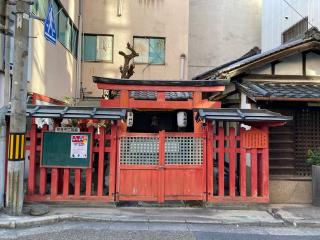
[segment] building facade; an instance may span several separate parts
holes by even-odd
[[[261,37],[261,14],[262,0],[230,0],[226,1],[212,0],[190,0],[189,35],[189,56],[188,61],[189,77],[192,78],[199,74],[243,55],[254,47],[260,47]]]
[[[120,78],[120,68],[124,61],[123,56],[119,55],[119,51],[130,53],[126,46],[128,41],[141,56],[134,59],[135,67],[135,72],[131,79],[187,79],[212,67],[217,66],[236,57],[240,57],[254,47],[260,47],[261,26],[261,0],[216,2],[203,0],[199,1],[173,1],[139,0],[131,1],[117,0],[109,1],[97,0],[94,5],[88,0],[53,0],[53,6],[57,31],[57,44],[53,45],[44,39],[44,27],[43,22],[33,18],[30,25],[29,60],[26,75],[29,84],[28,91],[55,99],[62,100],[69,98],[75,99],[84,98],[99,98],[104,95],[103,91],[96,88],[92,81],[92,75]],[[37,0],[32,8],[32,13],[39,18],[45,18],[48,7],[48,0]]]
[[[29,52],[28,67],[26,75],[28,82],[28,92],[37,96],[45,96],[54,99],[63,100],[67,97],[78,98],[77,94],[80,84],[79,75],[77,75],[77,69],[81,63],[78,61],[82,57],[78,55],[79,17],[79,1],[69,0],[53,0],[53,9],[55,17],[55,23],[57,34],[57,43],[54,45],[47,41],[44,36],[44,22],[33,18],[30,22],[30,35],[32,36],[29,41]],[[41,19],[45,19],[48,9],[49,0],[37,0],[33,6],[31,12],[37,17]]]
[[[185,61],[188,57],[188,42],[189,0],[169,1],[141,0],[128,1],[120,0],[108,1],[96,0],[94,5],[88,0],[84,0],[83,31],[84,35],[83,44],[82,80],[84,91],[84,95],[88,97],[101,97],[103,90],[98,90],[92,80],[92,75],[109,77],[120,78],[119,66],[123,65],[124,59],[118,52],[123,51],[129,54],[131,52],[126,48],[128,41],[141,56],[134,59],[135,67],[132,79],[158,79],[162,80],[187,78],[187,67]]]
[[[126,47],[129,42],[140,55],[134,59],[135,66],[135,73],[132,79],[176,79],[187,78],[188,34],[189,0],[167,2],[148,0],[125,1],[121,0],[107,1],[98,0],[93,4],[87,0],[53,0],[53,8],[57,33],[57,42],[55,46],[44,39],[44,22],[36,19],[31,20],[29,49],[30,53],[28,67],[26,74],[29,92],[59,100],[63,100],[67,98],[77,99],[81,98],[100,98],[103,94],[102,90],[98,90],[92,82],[92,76],[97,75],[120,78],[121,74],[119,69],[125,59],[117,53],[121,51],[130,53]],[[37,0],[32,8],[32,12],[37,18],[44,19],[48,9],[49,0]]]
[[[313,26],[320,28],[320,14],[319,16],[320,2],[317,0],[288,0],[287,3],[285,1],[271,0],[263,0],[262,17],[262,33],[261,40],[262,51],[266,51],[270,49],[274,48],[284,43],[288,35],[290,40],[290,35],[294,35],[301,34],[309,28]]]

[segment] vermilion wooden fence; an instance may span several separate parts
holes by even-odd
[[[268,136],[268,128],[264,127],[260,129],[255,129],[247,131],[241,127],[240,134],[237,136],[235,128],[229,128],[229,134],[225,135],[225,128],[221,127],[217,129],[217,134],[213,134],[213,126],[209,123],[207,134],[207,163],[207,200],[211,202],[269,202],[269,159]]]
[[[120,133],[117,125],[112,125],[111,129],[107,131],[101,126],[99,130],[93,127],[81,130],[93,133],[92,150],[92,167],[87,169],[71,168],[53,168],[41,166],[40,162],[42,143],[42,132],[48,130],[46,124],[40,131],[34,123],[27,135],[27,144],[26,149],[30,152],[29,159],[29,174],[26,201],[101,201],[105,202],[135,200],[147,201],[184,200],[202,200],[216,203],[233,202],[269,202],[269,166],[268,127],[254,128],[249,131],[242,129],[237,131],[233,128],[215,128],[209,123],[206,130],[201,133],[168,133],[162,132],[158,134],[138,133]],[[148,142],[150,138],[158,139],[159,153],[153,163],[135,161],[134,157],[128,162],[120,160],[121,148],[121,141],[125,138],[132,138],[132,142],[143,141]],[[181,148],[187,149],[196,139],[201,140],[201,161],[188,158],[188,152],[184,155],[179,152]],[[135,154],[134,149],[139,148],[139,144],[134,143],[126,147]],[[105,184],[107,177],[109,184]],[[148,155],[144,160],[148,161]],[[193,156],[200,156],[199,153]]]
[[[163,202],[167,200],[206,200],[206,138],[205,133],[176,133],[160,131],[159,134],[153,133],[122,133],[120,136],[120,155],[117,170],[117,188],[118,196],[117,200],[124,201],[154,201]]]
[[[116,125],[112,125],[111,130],[107,133],[104,127],[99,127],[99,133],[97,128],[91,127],[85,130],[93,134],[92,149],[92,167],[87,169],[73,168],[53,168],[41,166],[40,161],[42,145],[42,132],[47,131],[49,127],[45,125],[40,132],[33,123],[31,130],[27,135],[27,143],[26,150],[30,151],[29,160],[29,173],[26,200],[31,201],[70,201],[85,200],[102,201],[106,202],[110,201],[114,201],[115,187],[116,157],[117,141],[116,139],[117,129]],[[97,171],[95,175],[97,179],[93,179],[93,171]],[[109,185],[104,181],[108,175]],[[109,174],[104,172],[109,170]]]

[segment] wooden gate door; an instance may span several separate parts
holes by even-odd
[[[125,133],[120,136],[119,145],[117,184],[117,201],[154,201],[163,202],[166,200],[206,200],[206,158],[205,150],[206,142],[203,134],[185,133],[166,133],[162,131],[158,134]]]

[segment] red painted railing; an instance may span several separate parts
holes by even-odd
[[[256,129],[248,131],[242,128],[239,135],[237,137],[235,128],[229,128],[229,134],[225,135],[225,128],[219,127],[216,134],[213,133],[213,126],[208,124],[207,149],[207,191],[208,201],[213,202],[269,202],[269,183],[268,128]]]
[[[39,131],[34,123],[27,135],[27,143],[26,150],[30,152],[29,157],[29,170],[28,185],[26,197],[26,201],[74,201],[81,200],[104,201],[114,201],[115,187],[116,159],[116,138],[117,126],[112,124],[110,131],[107,133],[104,127],[99,127],[99,134],[97,129],[92,126],[85,130],[93,134],[92,148],[92,166],[86,169],[74,168],[53,168],[41,166],[40,161],[42,145],[42,132],[47,131],[49,126],[45,126]],[[107,185],[105,180],[107,175],[110,183]],[[94,180],[92,176],[96,176]]]
[[[204,136],[205,140],[203,160],[203,177],[206,181],[203,192],[205,197],[201,200],[218,203],[233,202],[249,202],[256,203],[269,202],[269,168],[268,127],[254,128],[248,131],[244,129],[237,130],[233,128],[215,128],[209,123]],[[92,149],[92,167],[87,169],[71,168],[54,168],[41,166],[40,161],[42,142],[42,132],[47,131],[49,127],[45,126],[40,130],[35,125],[31,129],[27,135],[27,151],[29,151],[29,174],[26,201],[101,201],[105,202],[116,201],[126,199],[115,194],[120,194],[119,189],[126,187],[125,183],[119,180],[121,173],[120,160],[117,153],[120,134],[117,125],[112,125],[110,130],[106,131],[102,126],[99,130],[93,127],[82,130],[93,134]],[[164,171],[181,171],[185,168],[189,170],[190,166],[180,167],[165,165]],[[187,195],[181,196],[180,200],[190,200]],[[133,135],[142,137],[149,134],[140,133]],[[165,184],[170,187],[172,182],[178,182],[174,179]],[[188,133],[180,133],[176,136],[187,136]],[[162,185],[165,181],[159,179],[158,184]],[[194,133],[189,133],[190,137],[195,137]],[[185,184],[187,180],[177,181]],[[192,186],[197,187],[193,182],[189,182]],[[162,164],[157,171],[162,171]],[[127,170],[135,167],[130,165]],[[178,177],[176,172],[172,177]],[[170,200],[169,194],[165,199]],[[141,201],[149,201],[147,199],[141,199]],[[175,133],[166,133],[170,136]]]

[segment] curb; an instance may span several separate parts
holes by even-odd
[[[14,220],[6,222],[0,222],[0,229],[10,229],[23,228],[41,226],[48,225],[57,223],[63,221],[72,219],[72,216],[70,215],[56,215],[57,216],[36,217],[38,218],[30,219]]]
[[[161,219],[146,217],[136,217],[132,219],[118,217],[107,217],[91,216],[71,215],[68,214],[64,215],[55,215],[51,216],[39,217],[32,219],[13,220],[6,222],[0,222],[0,229],[12,229],[25,228],[36,227],[54,224],[64,221],[75,222],[87,221],[88,222],[123,223],[155,223],[162,224],[160,223],[183,224],[197,224],[220,225],[248,226],[273,227],[278,227],[285,226],[285,223],[283,221],[275,222],[260,222],[246,221],[240,222],[232,220],[197,219]],[[320,224],[312,226],[316,227],[320,226]]]

